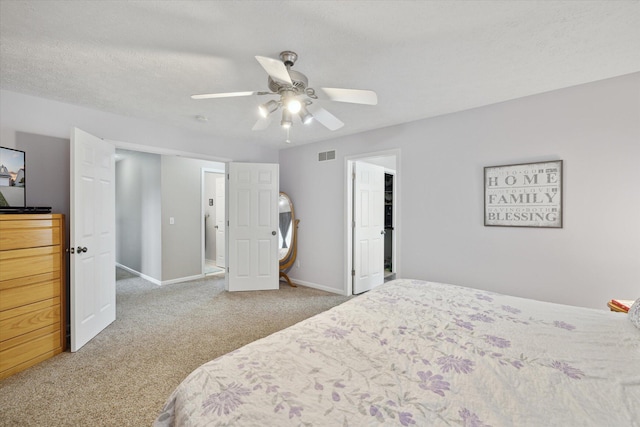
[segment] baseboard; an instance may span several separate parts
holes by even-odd
[[[291,282],[308,287],[324,291],[341,295],[346,295],[343,290],[332,288],[322,285],[310,282],[299,280],[293,277],[290,277]]]
[[[163,284],[161,281],[150,276],[144,274],[126,266],[118,263],[116,263],[116,266],[123,269],[128,272],[159,286]]]
[[[205,277],[205,275],[204,274],[201,274],[197,275],[179,278],[163,281],[159,284],[163,285],[166,285],[179,283],[184,282],[201,279]]]

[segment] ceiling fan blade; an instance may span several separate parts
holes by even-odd
[[[258,56],[254,56],[260,64],[269,75],[274,80],[288,84],[293,85],[287,69],[282,61],[266,57]]]
[[[366,90],[347,89],[335,88],[322,88],[329,98],[334,101],[360,104],[377,105],[377,95],[374,91]]]
[[[254,125],[252,129],[254,131],[263,130],[267,128],[270,125],[271,121],[271,116],[268,116],[264,118],[260,118]]]
[[[192,99],[209,99],[218,98],[235,97],[248,96],[258,93],[251,91],[248,92],[247,91],[243,92],[219,93],[209,94],[200,94],[191,96]]]
[[[343,122],[323,108],[313,105],[307,107],[309,112],[313,115],[314,119],[332,131],[336,130],[344,126]]]

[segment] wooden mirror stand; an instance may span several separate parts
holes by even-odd
[[[296,287],[298,286],[290,281],[287,273],[295,263],[297,252],[297,231],[300,220],[295,218],[293,204],[286,193],[281,192],[279,201],[280,211],[280,216],[285,215],[283,223],[280,227],[281,240],[284,247],[281,247],[280,250],[285,252],[279,260],[279,277],[284,278],[291,287]],[[288,232],[292,233],[289,240],[288,237]],[[286,219],[290,216],[290,220]],[[289,244],[287,245],[287,240]]]

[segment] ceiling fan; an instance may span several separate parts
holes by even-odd
[[[252,91],[191,95],[191,99],[207,99],[256,95],[274,95],[278,97],[260,105],[258,109],[261,117],[251,129],[256,130],[266,129],[272,121],[272,113],[282,108],[281,126],[288,130],[292,125],[292,119],[296,114],[305,125],[315,119],[330,130],[337,130],[345,124],[325,109],[313,103],[318,97],[315,90],[308,86],[308,79],[304,74],[291,69],[298,58],[297,53],[290,51],[282,51],[280,55],[280,60],[259,56],[254,57],[268,74],[268,87],[270,91]],[[320,88],[332,101],[371,105],[377,105],[377,96],[374,91],[364,90],[333,88]]]

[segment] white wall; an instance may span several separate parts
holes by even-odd
[[[156,154],[117,150],[122,159],[116,162],[116,262],[135,271],[158,281],[162,281],[161,200],[161,191],[160,187],[161,177],[161,156]]]
[[[606,302],[613,297],[632,299],[640,296],[640,73],[533,96],[503,103],[310,145],[288,148],[280,152],[281,189],[291,196],[300,219],[298,256],[301,266],[290,271],[292,279],[345,292],[345,156],[395,149],[400,149],[397,179],[401,210],[398,214],[398,265],[400,276],[447,282],[525,297],[580,306],[606,308]],[[564,159],[564,229],[535,229],[483,227],[483,166]],[[317,162],[317,152],[336,149],[337,161]]]

